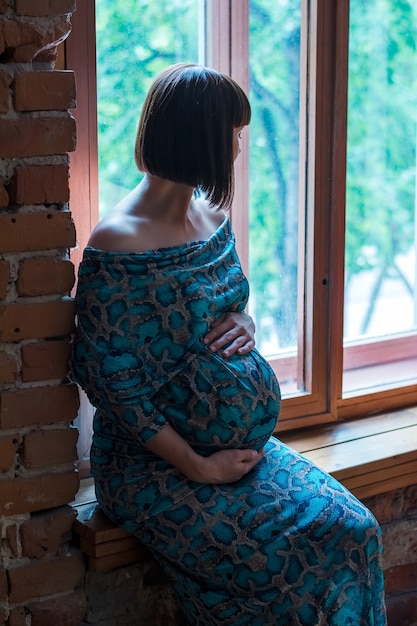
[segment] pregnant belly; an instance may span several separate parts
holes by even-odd
[[[263,357],[255,350],[246,355],[234,355],[226,359],[205,349],[198,357],[161,389],[153,400],[175,430],[180,433],[200,454],[210,454],[217,450],[228,448],[249,448],[260,449],[273,433],[278,417],[280,406],[280,392],[278,382],[273,371]]]

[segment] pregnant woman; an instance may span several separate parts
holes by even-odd
[[[170,577],[190,625],[277,626],[385,626],[380,530],[371,513],[336,481],[272,436],[280,408],[280,389],[274,373],[254,347],[254,324],[244,311],[248,298],[248,283],[241,270],[230,222],[224,211],[230,206],[234,188],[233,165],[238,154],[241,131],[250,122],[250,107],[244,92],[230,77],[194,64],[178,64],[167,69],[155,80],[144,103],[135,148],[136,164],[146,174],[140,184],[98,224],[91,236],[80,268],[77,294],[78,320],[72,359],[73,378],[85,389],[96,410],[91,460],[98,502],[108,517],[144,542]]]

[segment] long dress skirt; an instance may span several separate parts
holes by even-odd
[[[131,512],[134,505],[134,476],[118,488],[116,523],[124,523],[121,518],[124,502],[130,530],[150,549],[172,581],[190,625],[203,626],[384,626],[386,622],[381,554],[380,529],[373,515],[349,492],[334,479],[283,443],[272,437],[267,444],[265,457],[247,476],[234,484],[201,485],[181,501],[135,526]],[[108,515],[114,519],[116,510],[108,502],[108,485],[96,479],[97,496]]]

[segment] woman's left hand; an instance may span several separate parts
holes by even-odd
[[[222,356],[228,357],[235,353],[240,354],[245,354],[251,351],[255,345],[255,325],[251,317],[244,312],[227,312],[214,321],[209,331],[204,338],[204,342],[211,352],[222,351]],[[220,350],[225,346],[227,346],[224,350]]]

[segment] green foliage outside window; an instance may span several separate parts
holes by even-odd
[[[347,295],[354,276],[367,271],[373,272],[369,302],[361,324],[360,333],[367,334],[381,289],[387,280],[399,281],[412,298],[414,288],[410,277],[398,263],[399,256],[408,254],[415,244],[416,188],[417,50],[417,8],[414,2],[382,0],[351,0],[349,72],[349,110],[346,206],[347,212],[345,269]]]
[[[194,0],[182,0],[161,3],[150,0],[96,0],[97,77],[98,93],[98,130],[99,144],[100,212],[101,216],[137,184],[141,177],[135,166],[133,155],[136,130],[142,104],[152,81],[158,73],[173,63],[184,61],[198,62],[198,3]]]

